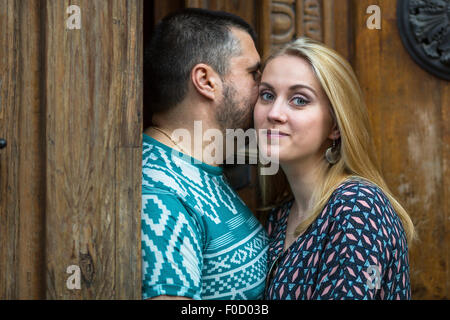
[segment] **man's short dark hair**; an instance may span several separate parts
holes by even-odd
[[[241,47],[239,41],[231,32],[232,27],[246,31],[256,42],[256,37],[252,27],[241,18],[231,13],[201,9],[188,8],[167,16],[156,26],[150,42],[146,47],[144,58],[144,64],[145,94],[153,112],[157,112],[169,109],[182,101],[187,93],[189,76],[192,69],[197,63],[204,63],[210,66],[222,77],[228,73],[229,62],[232,56],[238,56],[241,52]]]

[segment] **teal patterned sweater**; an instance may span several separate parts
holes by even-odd
[[[161,295],[182,296],[197,299],[259,299],[263,297],[265,280],[267,269],[267,234],[259,222],[226,181],[222,168],[208,165],[175,150],[144,134],[143,139],[142,202],[142,268],[143,276],[142,297],[145,299]]]

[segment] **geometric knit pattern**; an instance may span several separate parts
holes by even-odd
[[[375,184],[357,178],[344,182],[335,190],[321,213],[309,228],[283,253],[287,219],[293,200],[272,211],[268,221],[269,249],[269,264],[271,268],[265,295],[265,299],[300,300],[311,299],[318,300],[329,299],[338,300],[345,299],[378,300],[411,299],[407,240],[401,221],[384,193]]]
[[[142,238],[142,298],[146,299],[160,295],[181,296],[196,299],[263,299],[267,270],[267,255],[268,243],[266,231],[225,179],[222,168],[208,165],[175,150],[144,134],[143,141],[141,234]]]

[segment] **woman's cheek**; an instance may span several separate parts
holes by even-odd
[[[262,117],[263,119],[262,111],[258,102],[257,102],[254,109],[254,124],[256,129],[260,128],[262,123],[261,124]]]

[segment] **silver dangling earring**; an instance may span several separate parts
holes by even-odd
[[[336,147],[336,140],[333,140],[333,145],[326,150],[325,157],[328,163],[329,163],[332,165],[338,162],[340,156],[339,152],[339,148]]]

